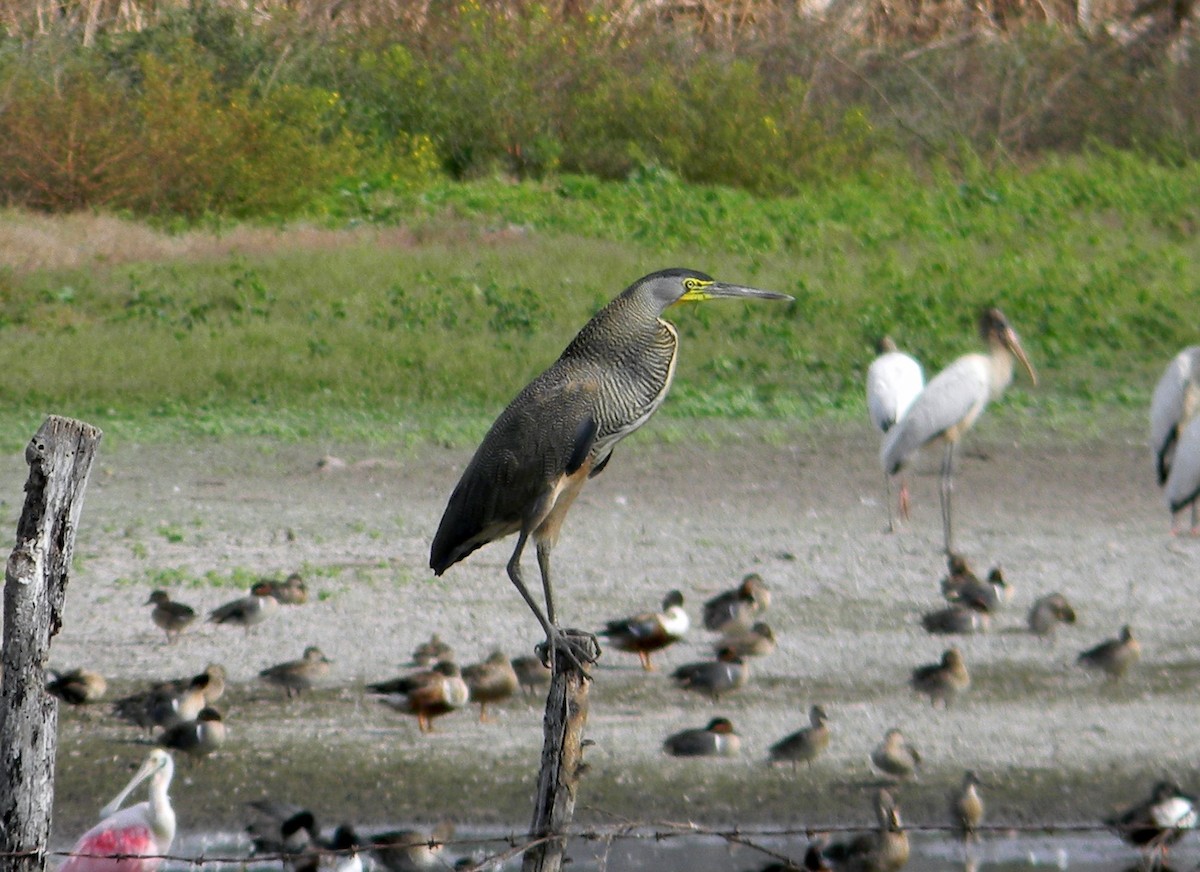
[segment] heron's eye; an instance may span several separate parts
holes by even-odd
[[[686,291],[694,291],[702,287],[703,283],[699,279],[692,277],[684,279],[683,285]]]

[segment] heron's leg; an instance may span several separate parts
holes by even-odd
[[[529,535],[528,531],[523,529],[519,534],[516,546],[506,568],[510,579],[533,612],[541,625],[548,639],[553,640],[557,635],[553,626],[529,592],[521,577],[520,560]],[[548,584],[544,576],[544,584]]]
[[[948,440],[944,452],[941,473],[941,486],[940,491],[944,533],[945,552],[948,556],[952,551],[952,473],[955,442]]]
[[[560,628],[556,620],[550,576],[550,552],[552,548],[551,540],[539,538],[536,549],[539,567],[542,576],[543,586],[549,621],[556,631],[557,637],[568,650],[569,659],[584,675],[588,674],[582,667],[583,662],[593,663],[598,659],[600,650],[595,635],[577,630]]]
[[[1200,499],[1192,501],[1191,510],[1191,535],[1200,535]]]

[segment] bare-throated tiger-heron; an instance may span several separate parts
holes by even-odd
[[[517,532],[518,540],[507,566],[507,574],[537,618],[547,636],[549,657],[561,649],[577,665],[589,656],[568,643],[556,620],[551,584],[550,555],[569,507],[587,480],[605,469],[616,443],[646,423],[667,396],[675,370],[678,340],[675,328],[661,317],[667,308],[679,303],[725,298],[792,299],[786,295],[720,282],[691,269],[674,268],[652,273],[635,282],[600,311],[581,330],[554,364],[526,386],[499,416],[483,440],[450,497],[431,547],[430,565],[437,576],[485,544]],[[544,613],[523,582],[520,561],[529,537],[535,540],[546,605]]]

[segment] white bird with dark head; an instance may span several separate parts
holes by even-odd
[[[1196,424],[1196,413],[1200,408],[1200,346],[1191,346],[1180,352],[1169,364],[1155,387],[1150,408],[1150,437],[1158,483],[1164,488],[1164,497],[1173,516],[1172,533],[1178,530],[1173,517],[1190,504],[1193,535],[1200,534],[1200,505],[1197,500],[1200,490],[1200,425]]]
[[[878,343],[878,355],[867,369],[866,384],[866,398],[871,423],[885,436],[903,416],[924,387],[924,375],[921,365],[911,356],[898,350],[894,340],[885,336]],[[898,511],[901,519],[907,520],[909,513],[909,494],[906,482],[901,474]],[[885,473],[889,532],[897,529],[891,503],[891,476]]]
[[[988,354],[970,354],[960,357],[936,375],[918,396],[901,419],[887,434],[881,450],[881,461],[885,474],[894,475],[910,462],[920,448],[939,439],[944,442],[940,489],[945,552],[949,554],[953,548],[951,498],[954,451],[959,440],[973,425],[989,402],[999,397],[1012,380],[1015,360],[1020,362],[1036,386],[1036,375],[1015,332],[1003,314],[995,307],[982,312],[979,325],[980,334],[990,350]]]

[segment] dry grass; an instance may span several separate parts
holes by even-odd
[[[320,251],[371,244],[384,248],[410,247],[417,242],[413,233],[404,228],[327,229],[301,224],[281,228],[241,225],[222,231],[194,229],[176,234],[109,215],[82,212],[59,216],[49,216],[13,209],[0,211],[0,266],[19,274],[42,270],[76,269],[90,266],[159,261],[213,261],[237,255],[250,256],[293,251]]]

